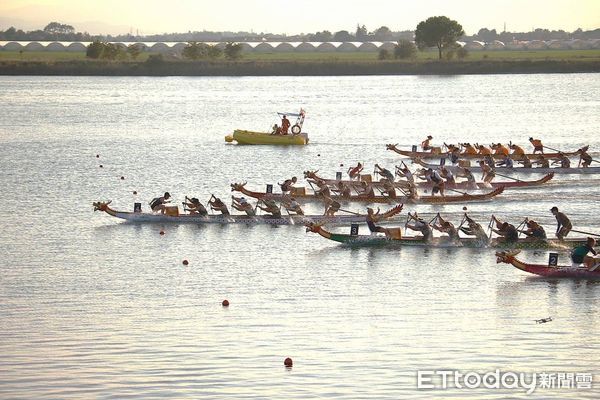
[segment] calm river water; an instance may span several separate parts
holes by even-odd
[[[114,208],[130,210],[136,200],[144,203],[168,189],[178,203],[188,194],[206,201],[213,194],[229,200],[231,182],[248,181],[248,188],[260,189],[311,168],[330,176],[358,161],[392,167],[400,158],[385,149],[386,142],[410,147],[431,133],[435,142],[517,142],[526,145],[530,136],[541,137],[550,148],[573,149],[589,143],[594,151],[600,151],[600,74],[427,77],[128,78],[70,77],[0,77],[0,185],[6,199],[0,210],[0,398],[433,398],[526,398],[525,388],[442,388],[436,377],[436,389],[417,389],[417,371],[458,370],[462,372],[571,373],[580,377],[593,374],[593,388],[536,388],[537,398],[597,398],[600,394],[600,313],[600,282],[538,279],[505,264],[496,264],[493,250],[399,248],[348,248],[304,232],[304,227],[161,225],[132,225],[92,211],[92,201],[112,199]],[[599,232],[599,176],[560,176],[548,187],[508,192],[496,202],[468,205],[485,225],[491,212],[518,225],[526,215],[540,220],[551,234],[556,224],[548,209],[555,204],[570,216],[576,229]],[[295,111],[306,108],[310,146],[291,148],[225,145],[223,137],[235,128],[266,130],[276,121],[275,111]],[[462,205],[406,207],[406,211],[440,212],[459,223]],[[524,252],[523,258],[545,263],[549,252]],[[282,361],[292,356],[295,366],[286,370]],[[537,325],[534,320],[551,316],[554,321]],[[223,299],[230,300],[230,308],[220,306]],[[361,205],[346,206],[359,212]]]

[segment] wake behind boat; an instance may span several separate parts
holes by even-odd
[[[203,216],[196,214],[180,214],[177,212],[171,212],[163,214],[159,213],[133,212],[119,211],[115,210],[109,206],[110,202],[93,202],[94,211],[102,211],[114,217],[133,222],[140,223],[185,223],[208,224],[257,224],[280,225],[303,225],[307,223],[332,224],[339,224],[358,223],[365,222],[366,218],[366,214],[354,214],[329,216],[321,215],[290,215],[278,217],[270,215],[249,216],[247,215],[232,215],[212,214]],[[399,205],[387,211],[387,217],[390,218],[401,211],[403,205]]]

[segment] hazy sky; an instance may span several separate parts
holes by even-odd
[[[528,31],[534,28],[563,29],[570,32],[580,27],[585,30],[600,28],[600,0],[366,0],[361,1],[345,0],[178,0],[0,0],[0,29],[5,29],[12,25],[26,30],[41,29],[51,20],[73,25],[79,31],[116,34],[139,30],[140,34],[210,30],[215,31],[244,31],[286,33],[291,34],[329,30],[333,32],[344,29],[354,31],[357,23],[364,24],[370,31],[384,25],[393,30],[413,30],[419,21],[435,15],[445,15],[461,23],[467,34],[473,34],[483,27],[502,31],[505,21],[508,31]]]

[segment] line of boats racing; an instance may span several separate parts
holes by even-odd
[[[143,212],[141,203],[134,203],[134,212],[118,211],[110,207],[110,202],[94,202],[94,208],[115,217],[134,222],[190,222],[194,223],[299,225],[329,240],[353,246],[389,245],[439,247],[486,247],[502,249],[572,249],[595,253],[588,237],[566,237],[572,229],[571,221],[555,207],[551,210],[558,222],[557,238],[548,238],[543,227],[535,221],[525,218],[517,227],[492,215],[486,230],[465,212],[457,226],[438,213],[430,220],[426,220],[415,213],[408,213],[404,225],[393,227],[377,225],[385,221],[397,221],[404,204],[438,204],[461,203],[491,200],[505,190],[542,185],[552,180],[555,172],[564,171],[571,173],[596,173],[597,167],[589,167],[593,160],[587,152],[587,146],[576,151],[547,153],[542,156],[546,161],[552,159],[561,164],[557,169],[543,163],[539,168],[527,167],[528,160],[537,152],[542,153],[545,147],[539,139],[530,138],[535,153],[526,154],[520,146],[495,144],[488,148],[477,144],[462,143],[458,146],[444,144],[445,152],[430,145],[431,135],[421,145],[423,151],[417,151],[415,146],[409,151],[401,150],[395,145],[387,145],[388,149],[412,159],[421,168],[413,172],[403,160],[392,172],[376,163],[372,174],[364,174],[364,166],[361,162],[346,171],[348,179],[339,171],[334,179],[321,177],[317,171],[304,171],[308,187],[297,186],[298,179],[293,177],[278,184],[281,189],[280,193],[273,193],[273,185],[267,185],[265,192],[246,189],[246,183],[231,183],[231,192],[240,192],[241,196],[231,195],[231,207],[244,214],[232,214],[224,201],[213,195],[205,205],[196,198],[185,196],[181,213],[168,192],[150,201],[151,212]],[[553,276],[558,270],[570,276],[589,277],[600,277],[596,261],[587,259],[587,268],[544,266],[523,263],[515,257],[516,253],[507,250],[497,253],[498,261],[510,263],[521,269],[540,275]],[[364,214],[342,208],[342,203],[392,203],[391,208],[383,212],[368,207]],[[523,180],[500,174],[498,170],[531,172],[550,172],[536,180]],[[306,215],[301,203],[316,201],[324,205],[324,213]],[[334,224],[351,224],[349,234],[331,232],[323,226]],[[573,168],[563,160],[571,156],[580,156],[580,166]],[[358,233],[359,223],[366,223],[370,231],[367,235]],[[422,162],[426,158],[440,158],[440,165]],[[473,170],[483,173],[481,181],[474,179]],[[470,160],[483,157],[475,167],[470,166]],[[514,162],[524,163],[526,167],[515,167]],[[407,230],[416,231],[419,235],[407,235]],[[256,204],[249,203],[248,198],[256,199]],[[472,190],[487,192],[481,193],[466,193]],[[504,181],[495,180],[497,176],[504,177]],[[441,236],[433,236],[434,231],[440,232]],[[573,231],[592,236],[589,232]]]

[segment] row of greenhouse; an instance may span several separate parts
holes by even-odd
[[[278,52],[375,52],[381,49],[393,50],[396,42],[240,42],[245,52],[269,53]],[[469,50],[475,51],[482,50],[536,50],[553,49],[557,50],[578,49],[600,49],[600,39],[583,40],[579,39],[574,40],[528,41],[515,41],[508,43],[497,41],[487,43],[476,41],[457,43]],[[85,51],[90,42],[40,42],[0,41],[0,50],[9,51],[36,51],[77,52]],[[178,53],[188,44],[183,42],[157,42],[153,43],[145,42],[119,42],[115,44],[125,47],[136,43],[144,51],[159,53]],[[221,48],[225,48],[226,42],[207,43]]]

